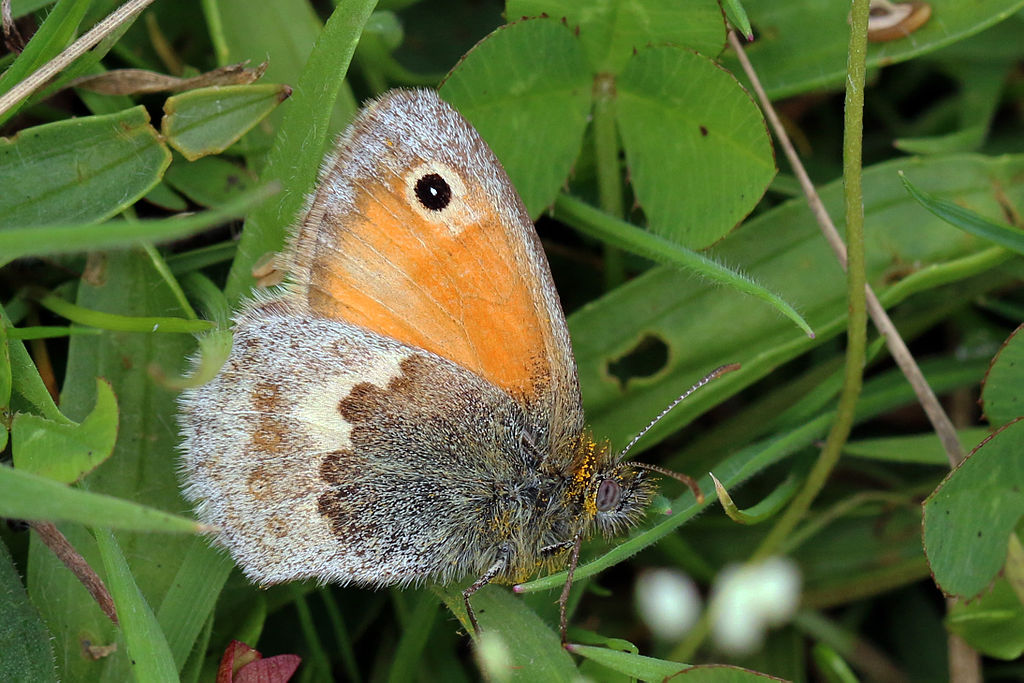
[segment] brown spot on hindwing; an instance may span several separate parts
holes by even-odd
[[[255,409],[261,412],[275,413],[280,411],[279,397],[281,392],[281,388],[278,384],[266,381],[259,381],[253,386],[252,393],[252,402]]]

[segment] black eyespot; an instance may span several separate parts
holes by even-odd
[[[439,211],[447,207],[450,203],[452,192],[450,187],[443,177],[435,173],[430,173],[421,177],[416,183],[415,194],[425,208],[435,211]]]
[[[608,511],[617,507],[619,503],[621,495],[621,488],[617,481],[610,479],[604,479],[599,486],[596,497],[596,506],[598,511]]]

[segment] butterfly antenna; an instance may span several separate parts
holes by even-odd
[[[643,428],[618,454],[618,460],[622,460],[641,438],[666,416],[680,403],[700,388],[722,375],[740,368],[740,363],[733,363],[719,367],[694,384],[691,388],[675,399]]]
[[[665,417],[680,403],[700,388],[722,375],[740,368],[740,364],[734,363],[719,367],[701,379],[685,392],[674,400],[645,426],[617,455],[620,462],[639,441],[644,436],[659,422]],[[699,503],[703,500],[703,496],[694,478],[658,466],[645,463],[630,463],[631,467],[649,470],[677,479],[687,485],[693,492]]]

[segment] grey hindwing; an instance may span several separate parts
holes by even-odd
[[[377,585],[404,584],[428,578],[446,581],[486,568],[498,551],[486,526],[491,504],[510,483],[522,480],[526,465],[521,434],[549,431],[547,425],[528,425],[524,409],[502,390],[445,359],[346,323],[301,315],[272,304],[254,305],[237,320],[232,354],[216,380],[182,397],[186,493],[196,503],[201,519],[222,529],[219,538],[250,577],[265,584],[306,577]]]

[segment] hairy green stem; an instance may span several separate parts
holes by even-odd
[[[823,487],[839,459],[842,447],[849,435],[854,421],[856,404],[861,390],[865,357],[867,316],[865,286],[864,215],[861,170],[864,92],[867,44],[867,24],[870,7],[870,0],[853,0],[852,4],[844,121],[843,167],[846,228],[848,305],[849,310],[846,360],[843,389],[838,402],[836,418],[817,461],[810,472],[804,486],[752,556],[751,561],[760,560],[775,553],[801,520]]]

